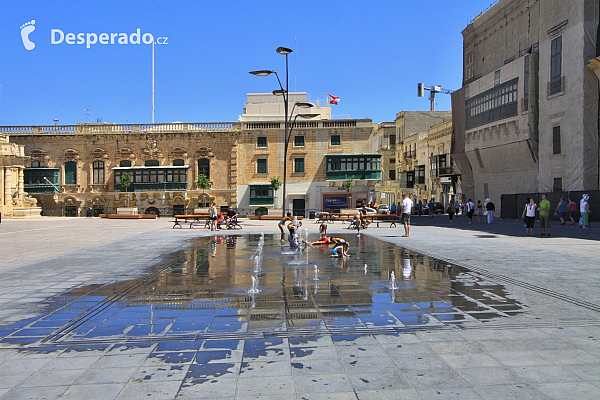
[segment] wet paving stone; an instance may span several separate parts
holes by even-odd
[[[22,348],[37,346],[42,354],[60,356],[59,360],[45,359],[44,371],[35,371],[45,384],[52,375],[45,371],[69,371],[57,382],[71,386],[71,393],[87,393],[84,385],[120,385],[120,396],[144,396],[161,391],[159,384],[165,382],[164,396],[181,399],[256,396],[284,397],[305,393],[321,398],[361,392],[367,398],[401,393],[407,396],[434,396],[431,386],[450,396],[469,386],[484,386],[488,378],[497,385],[505,377],[508,383],[548,384],[542,373],[555,357],[579,353],[581,362],[597,368],[597,356],[554,348],[530,357],[512,357],[514,351],[534,351],[536,335],[547,335],[541,330],[529,335],[532,342],[516,346],[511,335],[501,336],[493,326],[531,312],[529,306],[514,299],[507,287],[468,269],[370,238],[345,235],[352,243],[350,259],[331,259],[329,248],[315,247],[303,252],[292,252],[274,235],[265,235],[261,254],[258,250],[262,235],[248,235],[229,240],[225,236],[194,239],[190,248],[167,257],[141,277],[116,276],[104,285],[82,280],[79,286],[40,302],[41,312],[36,317],[0,326],[0,347]],[[551,376],[577,382],[582,369],[569,370],[566,365],[554,367]],[[478,391],[470,387],[464,394],[477,399]],[[68,357],[76,357],[78,361],[69,364]],[[17,377],[31,382],[31,376]]]

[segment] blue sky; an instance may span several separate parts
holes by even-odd
[[[487,8],[493,0],[430,0],[293,2],[260,0],[184,1],[120,1],[82,2],[18,1],[0,0],[0,125],[52,125],[57,117],[62,125],[81,122],[150,123],[152,119],[151,84],[152,46],[144,44],[117,44],[119,36],[114,37],[115,44],[110,44],[110,33],[126,33],[129,41],[131,33],[152,34],[154,39],[167,37],[167,44],[155,45],[155,119],[157,123],[182,122],[234,122],[242,112],[247,93],[268,92],[278,88],[275,76],[254,77],[249,70],[276,69],[282,78],[285,74],[285,58],[274,51],[282,45],[295,50],[289,57],[290,91],[308,92],[311,101],[325,102],[327,93],[341,97],[340,105],[332,106],[333,118],[370,118],[376,122],[393,121],[396,113],[405,110],[429,110],[429,100],[417,97],[417,82],[456,90],[462,85],[462,31],[472,18]],[[107,34],[109,44],[66,44],[67,33],[89,35]],[[450,110],[450,95],[438,94],[436,110]],[[30,30],[35,27],[27,37],[36,47],[27,51],[22,39],[22,29]],[[63,43],[51,44],[53,29],[63,31]],[[20,28],[32,19],[36,22],[28,27]]]

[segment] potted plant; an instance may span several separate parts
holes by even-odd
[[[206,198],[205,190],[210,187],[210,182],[208,178],[205,174],[199,174],[197,180],[197,187],[201,189],[202,189],[202,201],[203,205],[206,205],[205,196]]]
[[[121,186],[121,191],[128,192],[128,189],[131,185],[131,180],[132,176],[130,173],[126,173],[121,176],[119,182]],[[129,194],[127,193],[125,197],[126,199],[126,208],[117,208],[117,214],[130,214],[134,215],[137,214],[137,207],[133,208],[129,208]]]
[[[346,174],[346,179],[342,185],[348,194],[348,208],[351,209],[352,207],[352,198],[350,193],[352,192],[353,188],[353,182],[354,176],[350,177],[349,178]]]
[[[276,197],[276,191],[281,187],[282,183],[279,177],[274,177],[270,178],[270,185],[274,193],[275,199]],[[285,202],[285,199],[283,199],[283,202]]]

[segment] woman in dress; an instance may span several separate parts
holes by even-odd
[[[478,219],[478,223],[481,224],[481,217],[483,214],[483,206],[480,199],[479,199],[475,208],[475,215],[476,215]]]

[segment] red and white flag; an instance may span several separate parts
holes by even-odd
[[[339,97],[328,94],[329,103],[337,105],[338,104],[340,100]]]

